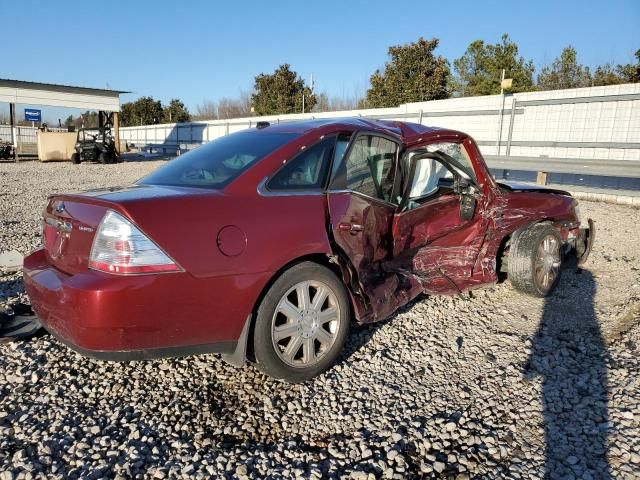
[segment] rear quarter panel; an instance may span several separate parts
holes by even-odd
[[[142,229],[188,272],[197,277],[202,277],[269,272],[274,272],[296,258],[310,254],[331,252],[325,227],[326,217],[325,199],[323,195],[295,196],[261,196],[256,191],[253,195],[213,196],[184,197],[179,199],[161,199],[150,202],[141,202],[126,207],[127,212]],[[226,256],[218,247],[217,241],[220,230],[227,226],[235,226],[245,234],[246,246],[243,252],[236,256]]]

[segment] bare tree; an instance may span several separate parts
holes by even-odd
[[[226,97],[221,98],[218,103],[218,115],[219,119],[228,119],[252,116],[251,108],[252,106],[251,99],[251,95],[246,92],[242,92],[238,98],[234,99]]]
[[[342,96],[333,96],[329,97],[325,91],[317,95],[317,103],[314,109],[317,112],[328,112],[359,109],[365,96],[357,92],[351,95],[347,94],[343,94]]]
[[[196,115],[193,117],[198,120],[213,120],[218,118],[218,108],[217,104],[213,101],[209,100],[203,100],[196,108]]]
[[[224,97],[220,98],[217,102],[210,100],[203,100],[196,108],[196,114],[193,119],[200,120],[230,119],[251,116],[251,94],[243,91],[242,90],[238,98]]]

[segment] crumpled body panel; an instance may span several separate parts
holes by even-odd
[[[498,255],[509,235],[524,226],[546,220],[554,223],[561,231],[565,240],[570,230],[578,228],[573,208],[575,201],[569,196],[536,192],[513,191],[482,197],[471,220],[460,220],[458,197],[439,199],[435,202],[401,213],[394,213],[392,209],[350,193],[341,193],[339,197],[331,197],[332,215],[341,211],[341,223],[355,223],[363,227],[362,234],[339,235],[334,239],[342,254],[352,259],[358,275],[358,298],[365,304],[360,322],[368,322],[383,319],[421,293],[432,294],[454,294],[498,280]]]

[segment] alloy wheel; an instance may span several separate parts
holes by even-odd
[[[534,266],[536,280],[541,287],[548,290],[558,276],[559,270],[561,264],[560,253],[560,244],[555,236],[551,235],[546,235],[538,245],[537,253]]]
[[[288,365],[295,367],[311,367],[320,361],[332,347],[336,340],[340,326],[341,313],[336,295],[327,284],[319,281],[304,281],[298,283],[288,290],[280,300],[273,316],[271,330],[273,346],[280,359]]]

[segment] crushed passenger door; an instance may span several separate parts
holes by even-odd
[[[386,270],[402,272],[418,281],[424,293],[454,293],[460,291],[459,280],[466,280],[471,276],[488,227],[488,222],[482,213],[484,205],[482,196],[473,179],[473,173],[464,165],[442,152],[432,152],[423,148],[408,151],[403,159],[404,177],[402,200],[394,216],[392,228],[393,246],[393,259],[384,266]]]

